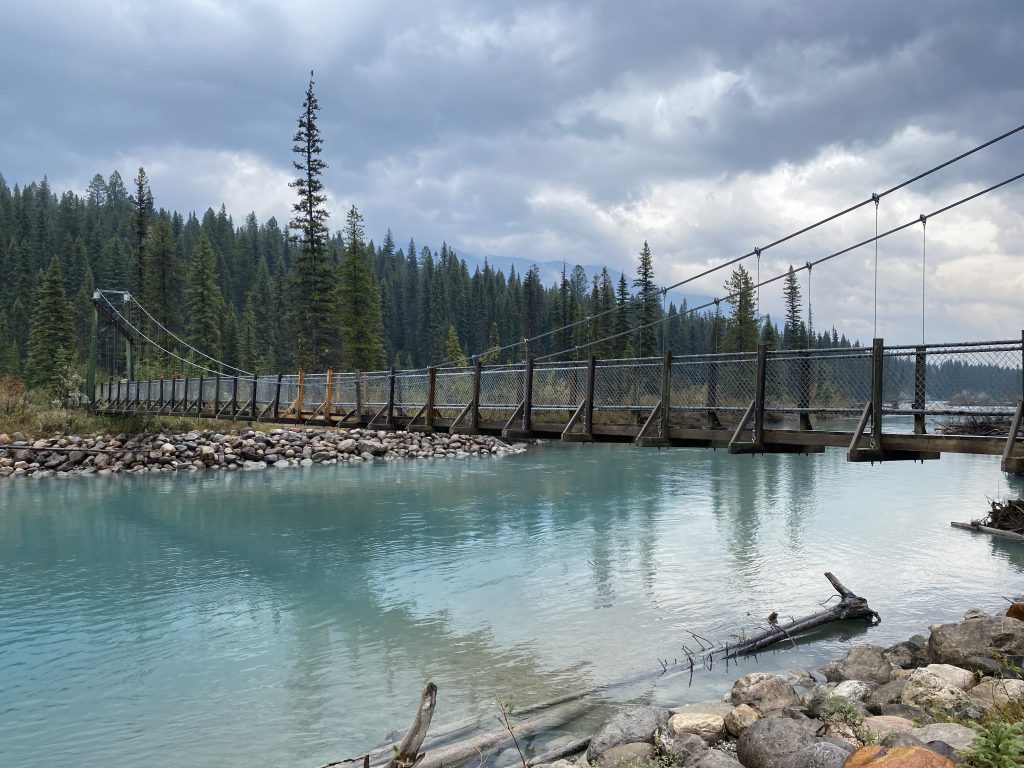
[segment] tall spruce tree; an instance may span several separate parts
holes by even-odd
[[[136,190],[135,195],[132,199],[134,210],[133,235],[134,269],[133,275],[134,279],[133,288],[139,294],[143,293],[145,282],[145,244],[154,207],[154,201],[145,169],[140,166],[135,180]]]
[[[59,261],[55,255],[44,273],[37,293],[35,307],[31,318],[27,346],[27,356],[25,364],[25,377],[31,387],[55,388],[66,371],[74,350],[74,334],[71,322],[71,307],[65,295]]]
[[[16,376],[19,370],[19,360],[18,349],[9,328],[6,314],[0,309],[0,376]]]
[[[367,248],[364,241],[363,218],[354,205],[347,214],[345,236],[345,250],[340,267],[340,309],[342,348],[346,365],[353,369],[365,371],[379,369],[384,365],[385,351],[382,336],[383,329],[381,313],[379,288],[367,255]]]
[[[740,264],[731,274],[724,287],[728,294],[726,300],[734,308],[726,329],[725,340],[725,349],[729,352],[751,351],[757,348],[759,333],[755,312],[755,291],[753,281],[748,271]]]
[[[614,354],[620,357],[626,355],[627,348],[632,349],[629,333],[632,323],[631,299],[627,282],[624,273],[620,273],[616,298],[616,308],[614,329],[615,333],[614,346]]]
[[[801,329],[801,290],[793,267],[791,264],[783,283],[783,293],[785,308],[785,318],[782,342],[785,349],[806,347],[807,340],[803,336]]]
[[[220,358],[222,351],[222,327],[225,323],[224,301],[222,293],[218,285],[214,251],[205,233],[200,240],[193,258],[186,293],[186,299],[188,322],[188,341],[196,348],[205,354],[215,358]]]
[[[299,174],[289,185],[297,191],[298,200],[292,206],[293,216],[288,227],[298,233],[296,237],[299,246],[292,276],[290,296],[295,329],[294,360],[300,369],[326,371],[339,357],[338,310],[335,277],[327,247],[328,221],[327,198],[321,177],[328,164],[321,158],[323,142],[317,123],[319,107],[314,91],[314,80],[312,70],[291,150],[300,158],[292,163]]]
[[[654,281],[653,261],[648,243],[645,239],[639,255],[636,279],[632,282],[640,299],[637,311],[637,319],[640,326],[639,339],[637,352],[640,357],[648,356],[656,353],[658,346],[658,328],[654,325],[658,320],[660,313],[658,291]]]

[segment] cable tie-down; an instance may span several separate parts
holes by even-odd
[[[878,193],[872,193],[871,198],[874,203],[876,205],[876,209],[879,205],[880,201],[880,197]]]

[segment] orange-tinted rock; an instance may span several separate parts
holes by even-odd
[[[924,748],[918,747],[898,747],[888,748],[876,745],[871,745],[860,748],[851,754],[843,764],[843,768],[955,768],[955,764],[950,759]]]
[[[1024,621],[1024,603],[1020,602],[1014,602],[1006,612],[1006,616]]]

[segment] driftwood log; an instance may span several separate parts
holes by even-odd
[[[435,768],[458,765],[512,741],[512,735],[505,727],[480,734],[478,721],[462,723],[435,738],[424,752],[420,752],[436,705],[437,687],[430,682],[423,692],[415,720],[400,745],[377,749],[362,756],[328,764],[322,768],[361,763],[364,768]],[[774,644],[834,621],[863,618],[873,625],[880,623],[880,616],[871,609],[866,600],[846,588],[833,574],[826,572],[825,576],[841,597],[839,602],[814,614],[782,624],[772,618],[770,628],[740,642],[719,647],[702,654],[706,666],[717,657],[727,660],[754,654]],[[512,726],[516,736],[527,736],[571,722],[588,710],[584,700],[590,696],[664,674],[669,666],[666,661],[661,672],[639,674],[625,679],[554,699],[518,712],[519,721]],[[581,751],[588,746],[586,738],[527,761],[531,766]],[[695,660],[691,656],[689,670],[692,675]]]
[[[881,620],[879,614],[870,608],[866,599],[855,594],[844,586],[832,573],[826,571],[825,576],[842,598],[838,603],[808,616],[790,621],[784,624],[772,622],[770,628],[738,643],[725,646],[709,654],[731,659],[754,654],[780,641],[791,640],[795,636],[831,622],[852,619],[863,619],[876,626]]]

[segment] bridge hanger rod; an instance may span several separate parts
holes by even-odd
[[[788,241],[872,203],[905,187],[1024,130],[1024,123],[1010,130],[895,185],[879,193],[874,193],[864,200],[789,234],[740,256],[724,262],[668,286],[657,289],[663,294],[740,262],[763,251]],[[620,308],[616,307],[524,340],[528,342],[536,341],[590,322],[594,319],[617,311]],[[502,352],[519,346],[523,341],[518,341],[497,348],[493,351]],[[647,296],[636,296],[626,302],[624,306],[630,306],[644,300]],[[454,365],[454,361],[445,361],[437,367],[445,367]],[[471,358],[479,357],[482,352],[471,356]],[[592,342],[584,346],[590,346]]]
[[[809,271],[814,267],[921,223],[918,217],[878,234],[816,260],[794,269],[794,273]],[[638,331],[656,326],[669,320],[667,316],[646,324],[634,327],[624,331],[535,358],[538,362],[592,346],[607,341],[616,339]],[[924,215],[928,219],[932,218],[1023,178],[1024,172],[1018,174]],[[730,300],[739,294],[734,293],[726,296],[713,299],[701,305],[688,308],[686,314],[692,314]],[[788,274],[788,270],[755,284],[753,288],[759,288],[784,279]]]

